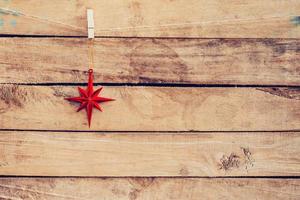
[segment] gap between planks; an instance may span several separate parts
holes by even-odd
[[[171,135],[176,134],[189,134],[193,135],[193,134],[197,135],[199,134],[214,133],[218,134],[219,133],[286,133],[291,133],[300,132],[300,130],[270,130],[266,131],[262,130],[246,131],[240,131],[236,130],[238,131],[151,131],[151,134],[159,134],[157,135],[163,134],[167,134]],[[117,131],[108,131],[86,130],[57,130],[37,129],[0,129],[0,131],[5,131],[24,132],[28,131],[33,132],[57,132],[72,133],[76,133],[80,132],[85,133],[95,133],[102,134],[100,133],[117,134],[135,134],[139,135],[142,134],[149,133],[149,131],[122,131],[120,130],[116,132]]]
[[[169,40],[175,39],[182,40],[214,40],[219,39],[224,40],[228,39],[229,40],[262,40],[267,39],[278,40],[282,40],[286,39],[287,40],[300,40],[300,38],[287,38],[277,37],[279,38],[274,37],[270,38],[266,37],[245,37],[241,38],[237,37],[200,37],[202,36],[196,37],[171,37],[173,36],[167,37],[156,37],[136,36],[96,36],[93,38],[98,39],[148,39]],[[0,34],[0,38],[24,38],[33,39],[37,38],[50,39],[60,39],[58,38],[67,39],[73,39],[71,38],[78,39],[88,39],[88,37],[86,36],[78,36],[58,35],[35,35],[9,34]]]
[[[55,179],[131,179],[129,178],[138,179],[145,179],[149,178],[162,179],[263,179],[277,179],[281,180],[288,179],[295,180],[300,179],[300,176],[47,176],[45,175],[39,176],[33,175],[35,176],[29,175],[31,176],[25,175],[0,175],[0,179],[15,179],[22,178],[27,179],[25,178],[31,179],[35,179],[33,178],[40,179],[50,179],[48,178]]]
[[[138,83],[129,83],[131,82],[123,83],[99,82],[94,82],[94,86],[103,86],[118,87],[122,86],[127,87],[166,87],[164,88],[172,87],[176,87],[183,88],[181,87],[192,88],[287,88],[296,89],[300,88],[300,85],[261,85],[255,84],[257,85],[251,84],[253,85],[233,84],[204,84],[198,83],[200,84],[180,83],[142,83],[144,82]],[[27,86],[64,86],[68,87],[68,86],[72,87],[77,86],[87,86],[87,82],[80,82],[76,83],[70,82],[50,82],[28,83],[21,83],[15,82],[1,83],[0,81],[0,85],[6,85]]]

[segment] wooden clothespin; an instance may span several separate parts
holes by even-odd
[[[87,9],[87,14],[88,30],[88,38],[90,39],[94,38],[94,20],[93,13],[93,9]]]

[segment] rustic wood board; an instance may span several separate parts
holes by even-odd
[[[43,178],[0,178],[0,198],[7,199],[42,199],[46,200],[67,199],[87,199],[92,200],[107,199],[130,200],[143,200],[147,199],[156,200],[178,200],[187,199],[191,200],[208,199],[225,199],[238,200],[243,199],[250,200],[257,199],[296,200],[300,198],[300,181],[293,179],[286,179],[284,180],[272,179],[198,179],[194,178],[190,179],[152,178],[128,178],[124,179],[108,178],[103,179],[97,178]]]
[[[300,129],[300,118],[299,88],[222,88],[162,87],[105,87],[102,93],[104,97],[116,98],[116,101],[103,103],[104,112],[94,110],[91,130],[87,125],[86,113],[84,110],[78,113],[76,111],[78,104],[65,101],[64,97],[78,96],[77,86],[32,86],[0,85],[0,129],[13,129],[66,130],[87,130],[110,131],[251,131],[296,130]]]
[[[263,1],[259,0],[245,1],[235,0],[228,1],[216,0],[188,0],[167,1],[163,0],[131,0],[127,1],[121,0],[115,0],[111,1],[103,0],[99,1],[85,0],[70,1],[68,0],[54,0],[50,1],[36,0],[31,2],[18,0],[7,0],[0,3],[1,12],[3,20],[0,27],[0,34],[42,35],[86,36],[86,8],[93,8],[95,15],[95,20],[96,36],[125,36],[134,37],[138,36],[147,37],[202,37],[225,38],[300,38],[300,20],[299,16],[300,8],[300,2],[297,0],[276,1],[268,0]],[[9,9],[10,11],[2,10]]]
[[[175,133],[162,134],[156,133],[104,133],[70,132],[0,131],[0,175],[46,176],[102,176],[115,177],[138,176],[142,177],[165,176],[199,177],[208,176],[212,177],[219,176],[300,176],[299,152],[300,136],[299,132],[257,132],[203,133],[185,134]]]
[[[300,89],[300,79],[300,1],[294,0],[279,1],[261,0],[244,1],[236,0],[225,1],[217,0],[114,0],[108,1],[78,0],[74,1],[64,0],[42,1],[0,0],[0,81],[0,177],[0,199],[161,199],[299,199],[300,156]],[[92,127],[88,129],[85,111],[75,113],[77,104],[67,102],[63,98],[78,95],[76,86],[86,84],[88,62],[87,51],[86,8],[94,9],[96,26],[95,55],[95,79],[98,84],[108,85],[103,92],[103,96],[114,97],[117,101],[102,104],[105,112],[94,111]]]
[[[95,78],[96,82],[117,83],[170,83],[193,84],[276,85],[300,85],[300,40],[282,39],[148,39],[144,38],[136,39],[105,38],[95,40]],[[87,44],[86,39],[70,38],[0,38],[0,83],[81,83],[86,82],[87,76],[86,72],[88,67]]]

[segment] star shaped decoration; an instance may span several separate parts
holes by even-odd
[[[81,103],[81,104],[77,110],[77,112],[85,108],[87,113],[88,122],[89,128],[91,124],[91,123],[93,107],[101,111],[102,113],[102,109],[99,104],[99,103],[103,102],[112,101],[116,99],[107,98],[98,96],[103,88],[103,87],[100,88],[94,91],[93,86],[93,70],[91,69],[90,68],[88,72],[89,76],[88,85],[85,91],[83,88],[79,87],[78,88],[80,96],[79,97],[75,97],[65,98],[66,100],[76,102]]]

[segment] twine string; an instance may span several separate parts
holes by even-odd
[[[101,29],[97,29],[97,31],[105,32],[112,31],[120,30],[121,31],[131,31],[131,29],[153,29],[171,27],[189,26],[192,25],[220,25],[224,24],[241,23],[253,22],[268,21],[274,21],[279,20],[285,18],[291,18],[296,16],[294,15],[273,15],[271,16],[257,17],[238,19],[233,18],[231,19],[220,20],[216,21],[217,20],[205,21],[200,21],[181,23],[175,23],[165,24],[150,26],[141,26],[119,27],[114,27]],[[55,21],[48,18],[45,18],[33,15],[26,14],[22,12],[14,10],[7,8],[0,8],[0,13],[9,15],[20,16],[34,20],[42,21],[42,22],[55,24],[61,26],[82,32],[86,32],[86,29],[84,28],[68,24],[59,21]]]
[[[26,14],[22,12],[6,8],[0,8],[0,14],[10,15],[17,16],[22,16],[22,17],[37,21],[41,21],[42,22],[54,24],[68,28],[75,30],[82,31],[82,32],[87,30],[81,27],[75,26],[58,21],[55,21],[47,18],[43,18],[38,16]]]
[[[151,26],[141,26],[121,27],[115,27],[103,29],[97,29],[97,31],[105,32],[117,30],[124,30],[130,31],[130,29],[152,29],[165,28],[172,27],[177,28],[181,26],[200,25],[218,25],[239,23],[257,22],[266,21],[275,21],[280,20],[286,18],[286,19],[291,18],[296,16],[294,15],[284,15],[280,16],[270,16],[253,18],[235,19],[230,19],[214,21],[214,20],[209,21],[193,22],[180,23],[166,24]]]
[[[92,38],[93,39],[88,39],[88,57],[89,65],[89,69],[93,69],[94,67],[94,39]]]

